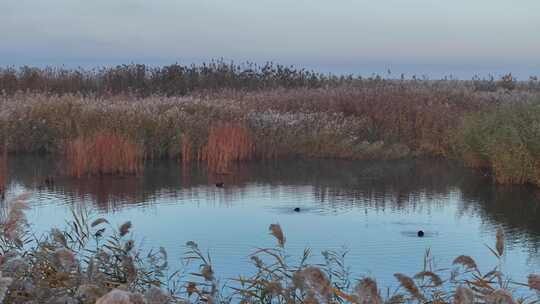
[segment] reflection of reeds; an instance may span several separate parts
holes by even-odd
[[[66,151],[68,170],[68,174],[75,177],[81,177],[85,175],[133,174],[137,174],[142,170],[143,152],[141,147],[127,139],[113,133],[105,132],[101,132],[89,137],[81,137],[71,141],[67,144]]]

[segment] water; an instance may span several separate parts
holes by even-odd
[[[273,223],[281,224],[287,239],[285,247],[292,257],[299,259],[305,247],[311,248],[314,254],[312,261],[320,263],[322,250],[348,251],[345,261],[350,266],[353,278],[375,276],[381,286],[391,287],[396,285],[393,274],[398,271],[412,276],[423,268],[423,255],[429,248],[437,267],[447,268],[456,256],[466,254],[476,259],[481,269],[487,271],[498,262],[485,245],[494,246],[496,227],[503,226],[507,237],[506,255],[503,261],[503,268],[515,281],[525,282],[527,273],[540,272],[540,191],[531,187],[505,187],[493,185],[489,178],[450,162],[438,160],[381,161],[362,162],[321,160],[317,161],[302,161],[296,160],[242,165],[232,175],[210,176],[201,168],[181,169],[176,162],[158,162],[146,165],[144,177],[108,177],[76,180],[64,177],[56,177],[54,185],[45,185],[45,177],[58,172],[58,163],[51,159],[31,157],[10,158],[10,194],[28,191],[33,193],[28,216],[35,230],[43,232],[51,228],[65,226],[73,206],[84,206],[97,216],[104,216],[117,226],[129,219],[134,223],[133,236],[137,243],[145,249],[162,246],[169,252],[170,264],[177,265],[185,249],[184,244],[191,239],[212,256],[216,273],[222,280],[253,272],[254,267],[249,264],[249,254],[260,247],[272,247],[277,243],[268,232],[268,226]],[[425,230],[425,238],[417,237],[417,230]],[[214,183],[224,181],[224,188],[217,188]]]

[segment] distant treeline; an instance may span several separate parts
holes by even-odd
[[[202,92],[226,90],[239,90],[250,91],[281,88],[309,88],[332,87],[352,84],[365,86],[381,81],[390,81],[376,75],[366,78],[358,76],[325,74],[299,68],[271,63],[260,65],[252,63],[235,64],[218,60],[198,65],[187,65],[175,64],[158,67],[141,64],[129,64],[94,69],[54,67],[41,68],[25,66],[17,68],[9,67],[0,69],[0,93],[9,95],[18,92],[26,92],[56,94],[75,94],[105,96],[127,94],[144,97],[152,95],[179,96]],[[510,90],[518,88],[529,90],[540,90],[540,83],[537,77],[531,77],[528,82],[518,82],[510,73],[499,79],[492,77],[485,79],[477,77],[467,81],[450,80],[455,85],[470,87],[476,91],[495,91],[499,89]],[[432,83],[426,79],[418,79],[414,76],[408,81]],[[399,81],[406,81],[402,74]]]

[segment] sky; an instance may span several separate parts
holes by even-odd
[[[269,61],[313,69],[323,72],[365,74],[390,72],[396,76],[401,73],[423,75],[433,78],[452,75],[458,78],[470,78],[473,74],[498,76],[509,71],[521,78],[540,74],[540,0],[447,0],[212,0],[0,0],[0,66],[32,65],[36,66],[57,65],[91,67],[135,62],[156,65],[175,63],[198,63],[220,57],[228,61],[262,63]]]

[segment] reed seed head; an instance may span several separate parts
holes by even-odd
[[[500,226],[499,226],[496,233],[496,248],[497,252],[501,257],[504,253],[505,241],[505,234],[503,228]]]
[[[284,247],[285,242],[286,240],[283,232],[280,225],[278,224],[271,224],[269,227],[270,232],[278,241],[280,247]]]
[[[400,273],[395,273],[394,276],[400,283],[401,287],[408,291],[410,295],[419,300],[423,300],[425,299],[418,288],[413,279],[405,275]]]
[[[306,301],[314,303],[329,303],[333,293],[331,283],[325,273],[320,269],[314,266],[310,266],[296,272],[293,277],[293,282],[296,287],[303,291],[307,293]]]
[[[429,277],[432,283],[432,286],[435,287],[441,286],[443,283],[442,279],[436,274],[430,271],[424,271],[417,273],[414,277],[414,279],[424,279],[425,277]]]
[[[461,265],[470,270],[478,270],[477,265],[473,258],[469,256],[464,255],[460,255],[462,256],[458,256],[453,262],[453,265],[457,265],[457,264]]]
[[[119,232],[121,237],[122,237],[129,233],[130,229],[131,229],[132,225],[131,221],[128,221],[124,223],[119,227]]]
[[[95,220],[94,220],[91,225],[91,227],[94,227],[104,223],[110,223],[104,218],[99,218]]]
[[[376,281],[370,278],[365,278],[360,280],[355,288],[355,295],[353,296],[355,299],[357,304],[382,304],[383,302],[379,293]]]

